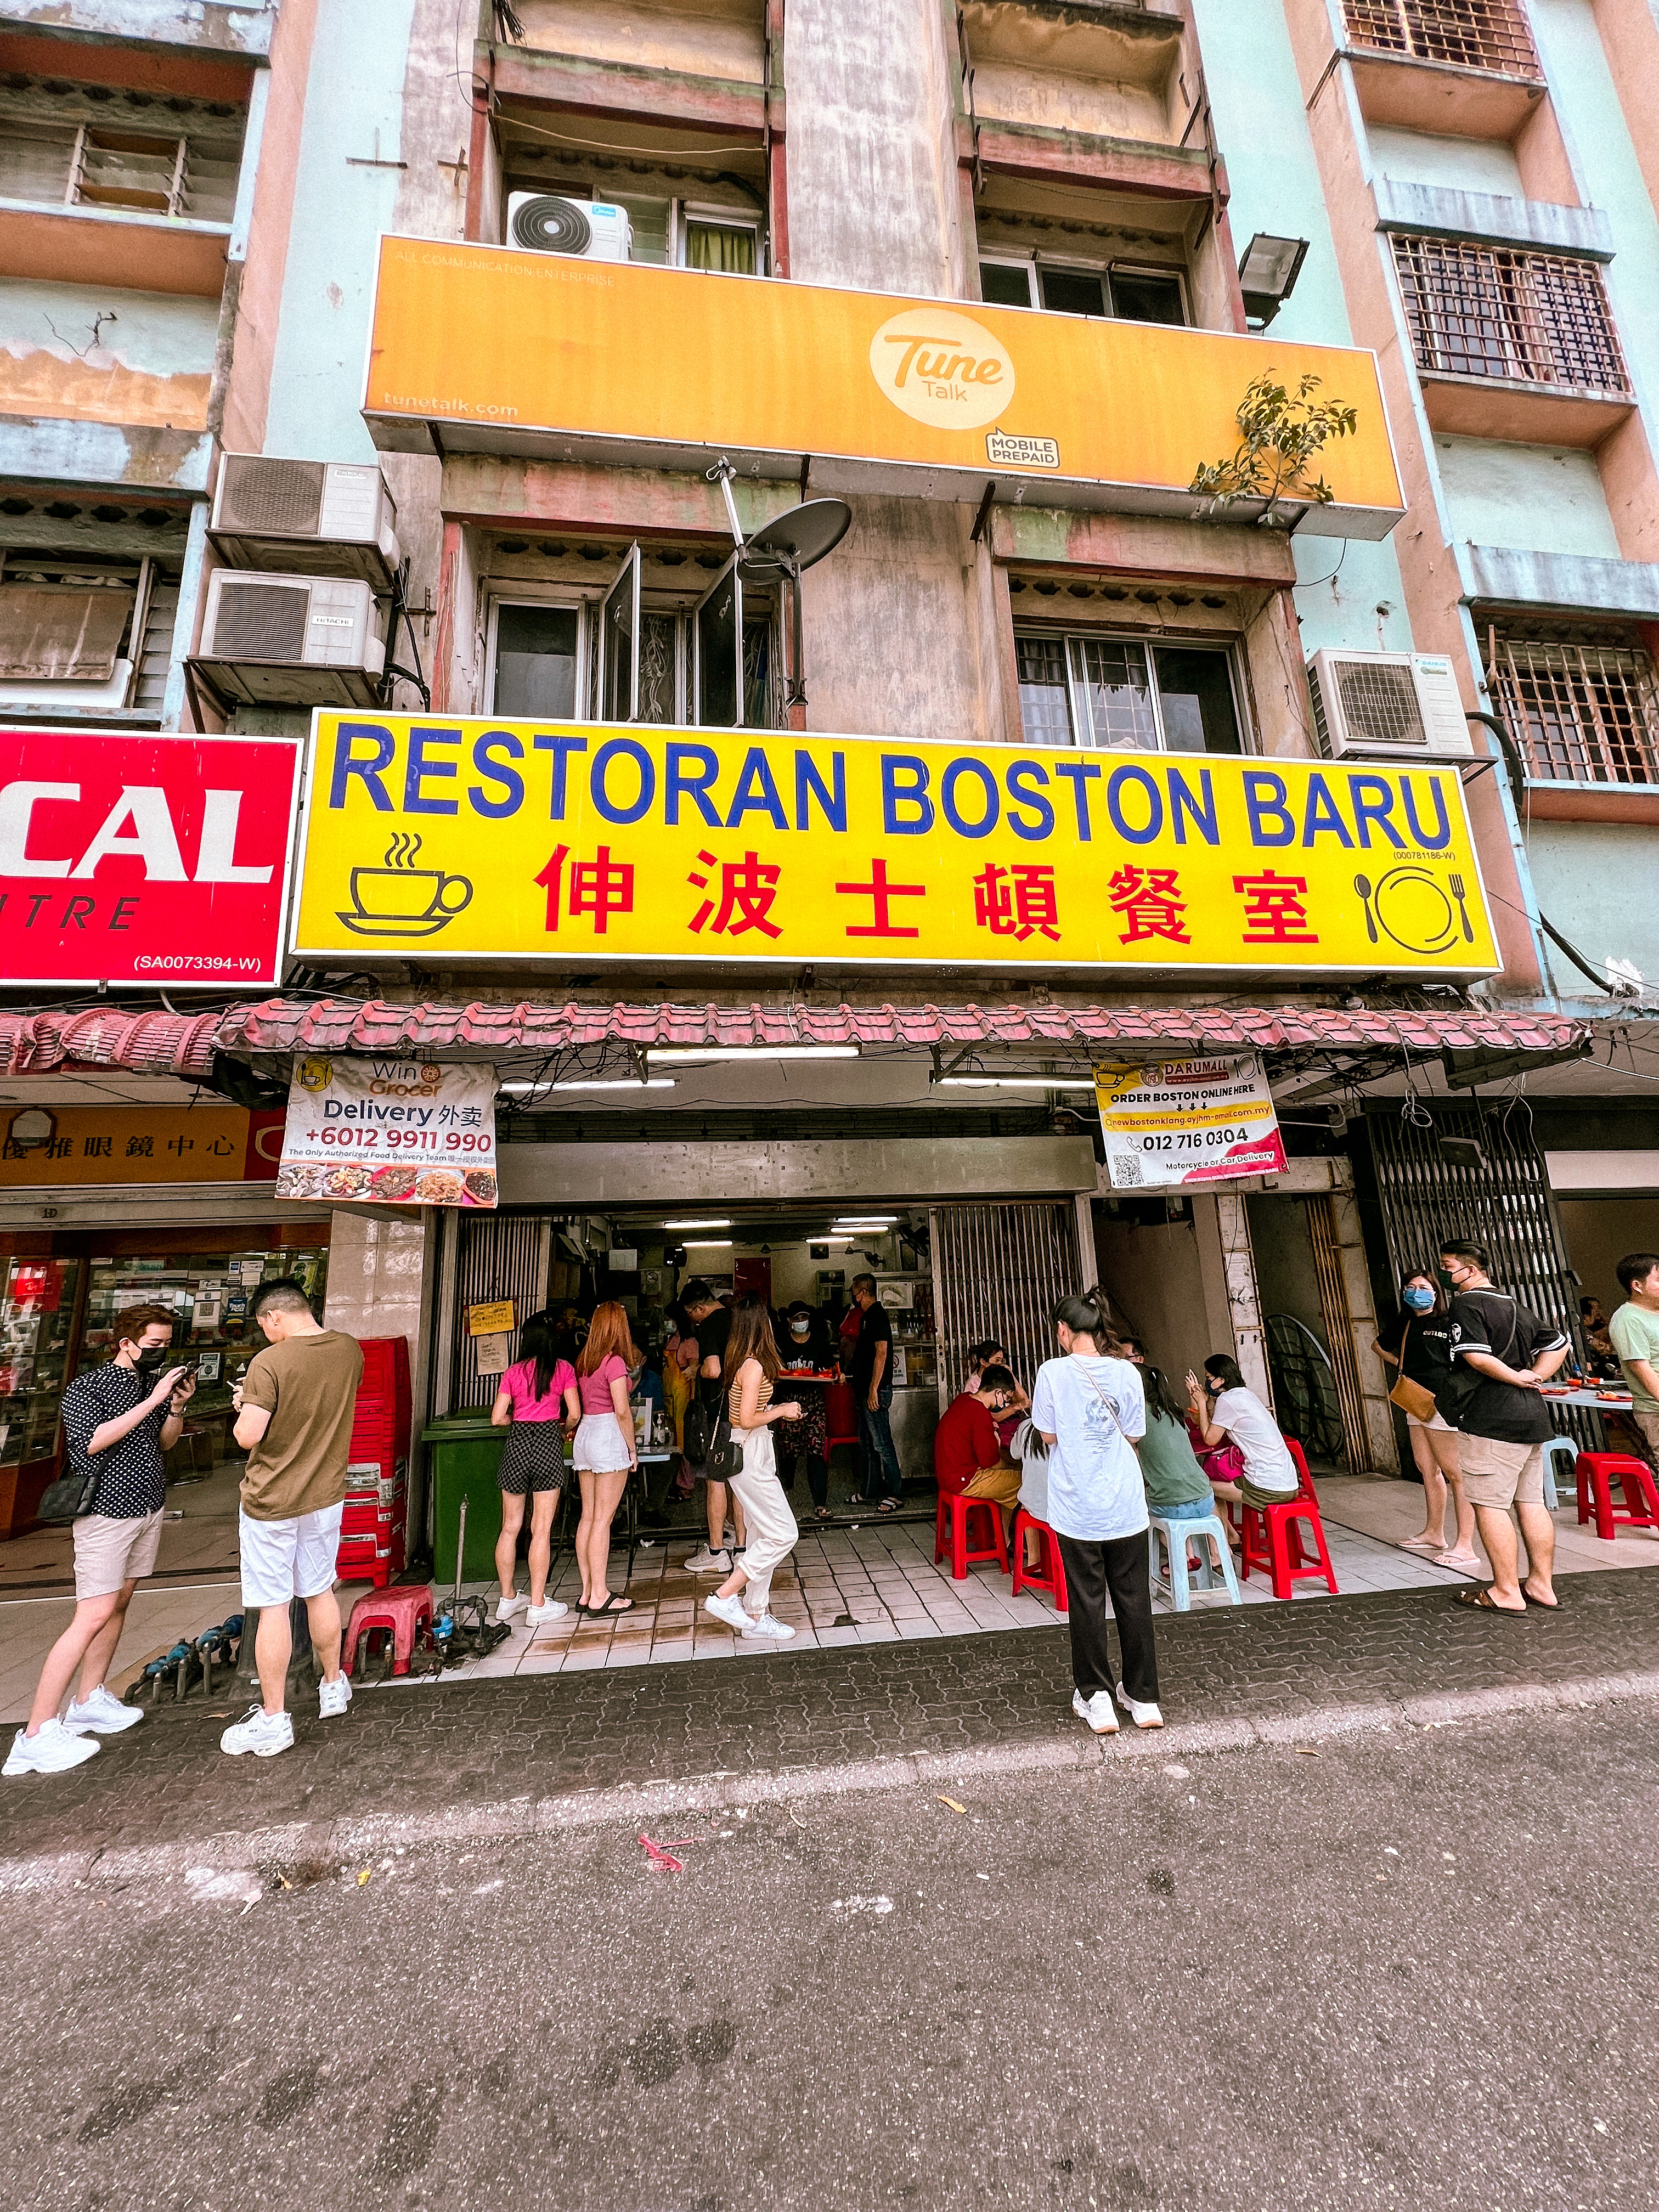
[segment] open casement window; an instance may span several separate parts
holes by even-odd
[[[578,680],[580,621],[579,609],[569,605],[501,601],[495,606],[492,711],[505,717],[574,720],[580,710]]]
[[[1031,743],[1082,745],[1112,750],[1164,750],[1238,755],[1243,750],[1242,722],[1227,647],[1125,639],[1092,634],[1016,634],[1017,671],[1024,736]]]
[[[694,717],[700,726],[731,728],[743,726],[744,682],[743,596],[734,554],[696,606],[691,617]]]
[[[637,542],[631,548],[602,603],[599,616],[598,690],[599,720],[629,723],[640,719],[640,651],[641,634],[641,553]]]
[[[687,212],[683,218],[684,264],[690,269],[752,276],[759,271],[758,224],[711,211]]]

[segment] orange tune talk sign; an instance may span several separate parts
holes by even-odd
[[[750,457],[763,474],[793,476],[809,454],[819,489],[900,489],[913,495],[978,500],[988,477],[1029,480],[1028,500],[1051,486],[1055,503],[1182,514],[1196,507],[1188,489],[1198,467],[1231,454],[1239,440],[1236,413],[1249,382],[1266,372],[1292,386],[1305,373],[1321,379],[1319,398],[1353,406],[1358,428],[1321,458],[1335,500],[1310,511],[1300,527],[1330,535],[1382,538],[1404,509],[1373,356],[1367,352],[1186,329],[434,241],[383,239],[364,410],[378,443],[394,449],[515,451],[706,468],[711,452]]]

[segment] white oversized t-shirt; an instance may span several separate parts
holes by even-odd
[[[1299,1487],[1300,1475],[1269,1409],[1249,1389],[1241,1386],[1220,1393],[1213,1401],[1213,1423],[1224,1429],[1241,1452],[1246,1477],[1259,1490],[1295,1493]]]
[[[1146,1531],[1149,1512],[1133,1443],[1146,1431],[1143,1385],[1135,1366],[1123,1360],[1073,1354],[1047,1362],[1038,1370],[1032,1398],[1031,1420],[1040,1431],[1056,1437],[1048,1465],[1047,1522],[1056,1533],[1081,1541],[1109,1541]]]

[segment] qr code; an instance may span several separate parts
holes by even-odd
[[[1113,1154],[1110,1164],[1111,1180],[1115,1188],[1130,1188],[1143,1187],[1144,1182],[1140,1161],[1137,1155],[1127,1152]]]

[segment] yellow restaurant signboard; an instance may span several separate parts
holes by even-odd
[[[1235,414],[1249,382],[1266,371],[1292,385],[1304,373],[1322,379],[1320,397],[1354,406],[1358,427],[1321,459],[1334,503],[1307,513],[1302,529],[1346,537],[1386,537],[1404,508],[1374,358],[1369,352],[1192,330],[428,240],[383,239],[363,412],[379,444],[390,449],[520,451],[704,469],[715,451],[748,458],[762,474],[794,477],[808,455],[820,489],[902,488],[915,495],[978,500],[988,478],[1023,480],[1027,499],[1170,513],[1193,511],[1188,489],[1198,467],[1231,453],[1239,439]]]
[[[424,958],[771,962],[1212,971],[1488,974],[1499,966],[1458,779],[1451,769],[771,733],[320,714],[315,718],[293,949],[297,957],[414,954]]]

